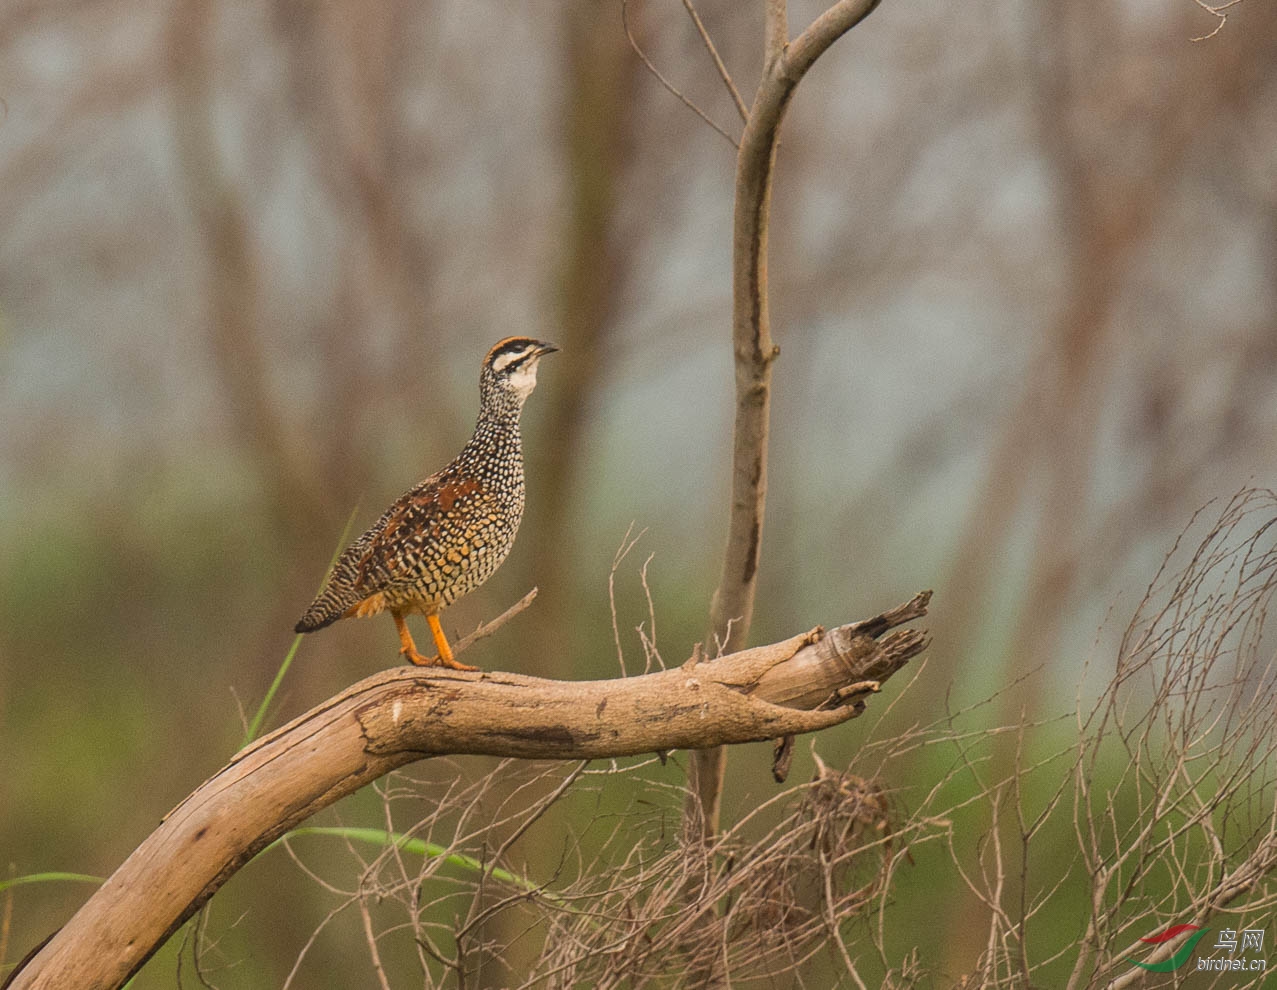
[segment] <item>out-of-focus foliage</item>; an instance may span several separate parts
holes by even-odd
[[[515,554],[491,583],[447,614],[449,628],[466,629],[539,584],[537,605],[465,659],[555,676],[606,676],[616,670],[607,595],[609,564],[631,520],[644,535],[662,655],[678,663],[702,632],[721,547],[730,423],[729,280],[732,148],[657,84],[628,49],[616,3],[252,3],[9,0],[0,9],[0,871],[108,873],[170,807],[229,756],[290,642],[290,630],[353,507],[360,524],[461,446],[475,410],[478,359],[497,337],[524,332],[560,343],[528,408],[530,507]],[[1044,671],[998,703],[1048,718],[1052,696],[1072,696],[1085,657],[1115,653],[1100,627],[1111,605],[1128,614],[1173,536],[1204,500],[1277,475],[1277,29],[1263,5],[1242,4],[1215,38],[1192,43],[1215,23],[1192,3],[1014,4],[886,4],[828,54],[798,92],[780,150],[771,244],[776,365],[771,486],[755,639],[870,614],[926,586],[936,590],[930,675],[891,714],[901,725],[934,720],[948,682],[968,702],[1040,664]],[[315,885],[281,857],[255,864],[216,898],[230,956],[249,960],[222,978],[227,986],[278,985],[323,912]],[[305,641],[279,699],[280,716],[299,711],[397,657],[390,622],[342,623]],[[679,3],[630,5],[634,32],[656,64],[720,122],[735,112]],[[761,15],[744,4],[705,0],[698,8],[747,99],[758,70]],[[15,888],[2,963],[11,963],[80,903],[81,886]],[[733,753],[726,816],[772,794],[763,748]],[[338,985],[362,985],[368,976],[338,925],[309,958]],[[964,972],[983,947],[956,924],[933,939],[940,971]],[[635,569],[618,573],[622,633],[648,617]],[[966,894],[927,887],[929,919],[962,918]],[[378,797],[343,804],[340,820],[382,826]],[[821,740],[831,765],[856,748],[856,723]],[[156,960],[137,986],[172,986],[172,957]],[[794,3],[795,23],[819,6]]]

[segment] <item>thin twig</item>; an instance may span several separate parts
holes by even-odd
[[[363,928],[372,964],[382,990],[392,990],[384,969],[377,946],[377,940],[373,930],[370,912],[365,898],[360,898],[359,905]]]
[[[748,109],[732,79],[709,34],[691,0],[683,0],[683,4],[694,24],[702,41],[711,57],[720,76],[733,99],[743,122],[748,122]],[[1232,0],[1233,3],[1241,0]]]
[[[494,619],[487,622],[480,622],[472,632],[457,642],[454,648],[454,655],[461,652],[480,640],[492,634],[505,624],[531,605],[538,592],[538,588],[534,587],[519,600]]]
[[[295,957],[294,962],[282,985],[281,990],[289,990],[293,985],[293,981],[306,958],[309,951],[314,945],[330,923],[334,921],[341,912],[356,902],[357,897],[350,897],[346,901],[330,910],[326,916],[316,925]]]
[[[210,914],[210,905],[206,904],[197,915],[194,930],[192,944],[192,958],[196,976],[201,986],[208,990],[218,990],[210,981],[201,964],[201,955],[208,950],[205,946],[207,935],[206,931]],[[212,947],[216,948],[216,942]]]
[[[630,46],[646,67],[664,88],[678,99],[714,130],[725,138],[735,148],[739,149],[739,141],[714,121],[660,72],[640,46],[633,34],[629,23],[628,14],[629,0],[622,0],[621,9],[623,26]]]
[[[1215,37],[1224,27],[1228,17],[1225,11],[1234,6],[1240,4],[1243,0],[1232,0],[1219,4],[1211,4],[1203,0],[1193,0],[1198,6],[1218,19],[1213,30],[1202,36],[1190,38],[1194,42],[1201,42]]]
[[[649,626],[649,632],[645,634],[641,624],[637,630],[643,643],[645,654],[645,673],[650,672],[652,668],[652,660],[655,659],[661,670],[667,669],[657,647],[656,636],[656,623],[654,601],[647,578],[647,570],[655,555],[650,553],[640,569],[640,579],[648,608]]]
[[[588,761],[582,761],[564,779],[534,813],[529,815],[525,821],[513,831],[497,850],[485,872],[489,877],[510,848],[579,778],[588,765]]]
[[[618,667],[622,677],[628,676],[619,630],[615,591],[615,577],[621,563],[646,532],[646,528],[640,530],[638,534],[631,538],[635,523],[631,521],[613,560],[608,579],[608,592],[613,639],[617,651]]]

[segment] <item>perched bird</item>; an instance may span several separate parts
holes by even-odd
[[[364,533],[340,555],[326,584],[294,629],[298,633],[313,632],[346,617],[366,617],[388,610],[395,622],[401,643],[400,653],[416,665],[442,664],[456,670],[478,669],[456,661],[439,622],[438,612],[487,580],[507,556],[514,542],[526,499],[519,419],[524,402],[535,388],[538,360],[557,347],[528,337],[508,337],[492,347],[482,363],[480,375],[480,410],[473,436],[451,464],[406,492]],[[425,658],[417,651],[404,617],[413,612],[426,616],[439,655]]]

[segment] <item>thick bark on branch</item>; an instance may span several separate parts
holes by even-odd
[[[67,924],[13,977],[14,990],[74,987],[83,990],[118,988],[238,869],[272,841],[318,811],[397,767],[431,755],[466,754],[580,760],[761,740],[826,728],[861,714],[865,697],[928,644],[924,632],[891,629],[926,613],[929,592],[878,617],[825,632],[819,629],[773,644],[640,677],[591,682],[558,682],[499,672],[466,673],[434,668],[400,667],[371,676],[247,748],[173,810]]]

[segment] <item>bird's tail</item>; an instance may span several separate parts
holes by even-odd
[[[311,604],[295,626],[294,631],[299,634],[313,632],[326,627],[341,619],[348,609],[357,604],[358,598],[338,582],[331,581]]]

